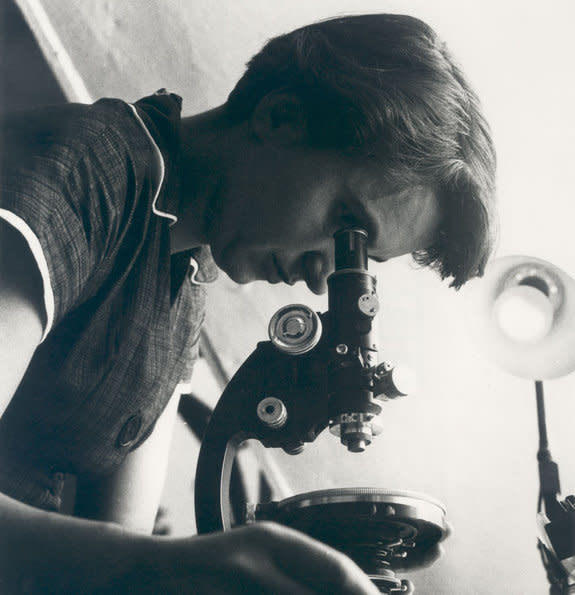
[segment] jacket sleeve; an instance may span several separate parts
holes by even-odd
[[[133,117],[130,107],[120,100],[102,100],[93,105],[68,104],[15,115],[3,121],[0,186],[0,217],[19,231],[24,237],[34,257],[43,282],[43,296],[46,319],[45,335],[70,311],[94,292],[106,273],[106,267],[113,266],[113,260],[126,233],[126,223],[138,208],[138,198],[146,187],[153,183],[154,160],[149,141]]]

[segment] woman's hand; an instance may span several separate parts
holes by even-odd
[[[186,539],[174,540],[171,545],[172,551],[167,563],[172,567],[165,571],[166,588],[162,593],[192,593],[196,595],[239,594],[255,594],[286,595],[324,593],[347,595],[378,595],[379,591],[355,563],[341,553],[299,532],[277,524],[265,522],[247,526],[226,532]]]

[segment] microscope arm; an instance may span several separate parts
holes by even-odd
[[[248,439],[258,439],[265,447],[280,447],[291,453],[300,452],[304,442],[312,442],[328,424],[325,356],[320,345],[311,353],[295,356],[280,352],[269,342],[261,342],[233,377],[224,391],[213,413],[201,445],[196,474],[195,502],[197,527],[199,534],[229,529],[231,525],[231,510],[229,491],[232,464],[239,446]]]

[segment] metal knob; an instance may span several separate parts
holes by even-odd
[[[307,306],[300,304],[293,304],[284,307],[277,311],[270,320],[268,331],[271,342],[281,351],[294,355],[306,353],[315,347],[319,341],[322,332],[321,321],[317,313]]]
[[[278,429],[284,426],[287,420],[288,414],[286,406],[280,399],[273,397],[263,398],[257,406],[257,414],[259,419],[267,426],[274,429]]]

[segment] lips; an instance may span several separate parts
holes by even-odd
[[[283,282],[289,285],[294,285],[295,279],[291,278],[290,276],[281,263],[276,257],[277,256],[273,255],[273,259],[274,265],[281,280]]]

